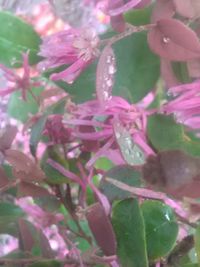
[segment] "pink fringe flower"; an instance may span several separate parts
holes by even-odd
[[[200,115],[199,117],[200,111],[200,80],[198,80],[194,82],[189,84],[185,84],[170,88],[168,92],[172,97],[173,95],[173,99],[164,105],[161,109],[161,111],[166,113],[167,114],[174,114],[177,121],[194,130],[199,130],[200,128]]]
[[[31,88],[35,86],[39,86],[40,84],[39,82],[35,82],[31,81],[30,67],[28,61],[28,53],[24,53],[23,55],[22,53],[23,62],[22,71],[22,75],[18,74],[14,71],[1,64],[0,65],[0,70],[2,70],[5,78],[6,78],[8,85],[6,89],[0,90],[0,96],[3,97],[16,91],[21,91],[22,95],[22,98],[25,102],[27,99],[27,94],[28,90],[32,95]]]
[[[150,112],[145,110],[137,105],[131,105],[124,99],[120,97],[114,96],[110,100],[108,105],[102,106],[98,100],[92,100],[77,106],[76,110],[72,111],[74,118],[64,120],[64,124],[73,127],[72,136],[80,140],[93,142],[98,144],[94,144],[96,148],[95,154],[86,165],[89,169],[93,165],[98,158],[106,155],[109,158],[116,164],[122,164],[124,161],[121,156],[119,145],[116,139],[116,126],[115,128],[116,121],[123,127],[130,137],[130,141],[136,144],[143,150],[146,155],[155,154],[148,144],[146,137],[146,133],[147,117]]]
[[[71,65],[63,71],[51,75],[51,80],[63,80],[70,84],[76,79],[79,75],[93,60],[99,53],[98,49],[99,39],[94,29],[90,28],[84,28],[80,29],[71,29],[62,31],[49,36],[44,38],[41,47],[39,55],[45,58],[39,65],[39,69],[43,70],[43,71],[49,68],[53,68],[58,67],[64,65]]]

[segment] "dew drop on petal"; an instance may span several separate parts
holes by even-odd
[[[114,84],[114,73],[116,72],[115,67],[115,56],[112,47],[108,46],[103,51],[101,55],[97,66],[96,81],[96,93],[97,97],[101,104],[106,104],[106,102],[112,98],[112,88]]]
[[[110,87],[114,84],[113,83],[111,79],[108,79],[106,82],[107,86]]]
[[[165,43],[166,44],[170,42],[170,38],[166,37],[163,37],[162,41],[163,39],[163,43]]]
[[[113,74],[117,71],[116,70],[114,66],[115,65],[109,65],[109,66],[108,70],[109,74]]]

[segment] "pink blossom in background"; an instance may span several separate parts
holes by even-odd
[[[43,71],[49,69],[57,67],[64,65],[71,65],[63,71],[51,75],[51,80],[63,80],[68,83],[72,83],[79,75],[98,55],[98,49],[99,39],[97,35],[95,30],[91,28],[83,28],[81,29],[71,29],[59,32],[44,38],[41,46],[39,55],[45,58],[39,65],[38,68]]]
[[[1,89],[0,92],[0,96],[3,97],[8,95],[16,91],[21,91],[22,97],[22,98],[25,102],[27,98],[27,94],[28,90],[30,92],[33,86],[39,86],[39,84],[40,83],[31,81],[31,70],[28,61],[28,53],[26,53],[22,55],[23,60],[23,64],[22,71],[21,75],[11,69],[8,68],[1,64],[0,65],[0,69],[2,70],[7,81],[7,86],[6,84],[5,89]]]

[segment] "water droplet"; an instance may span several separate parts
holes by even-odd
[[[109,74],[114,74],[116,71],[115,67],[113,66],[115,65],[110,65],[108,69]]]
[[[167,44],[168,43],[170,42],[170,38],[166,37],[163,37],[163,43]]]
[[[41,68],[42,72],[46,71],[46,67],[44,66]]]
[[[111,79],[108,79],[106,82],[107,86],[110,87],[114,84],[113,83]]]
[[[136,151],[136,154],[135,152],[136,157],[141,158],[142,157],[142,153],[140,151]]]
[[[107,61],[107,63],[111,63],[112,61],[112,56],[110,55],[108,56],[107,57],[106,63]]]
[[[69,80],[71,81],[67,81],[68,84],[73,84],[74,80]]]
[[[121,136],[121,134],[117,132],[116,134],[116,138],[119,139]]]
[[[125,154],[130,155],[131,153],[132,152],[128,149],[126,149],[125,152]]]

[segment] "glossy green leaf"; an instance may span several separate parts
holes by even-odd
[[[20,217],[24,215],[24,213],[21,209],[21,208],[13,204],[5,202],[1,202],[0,205],[0,223],[11,221],[13,221]]]
[[[26,122],[28,118],[32,115],[36,114],[38,110],[38,105],[35,100],[29,92],[27,95],[27,100],[26,102],[21,99],[21,92],[17,91],[19,92],[14,92],[10,97],[8,104],[8,108],[7,111],[10,116],[22,122]],[[39,95],[43,89],[41,88],[35,88],[32,90],[35,96]]]
[[[47,115],[46,117],[45,115],[41,117],[34,125],[31,130],[30,139],[29,146],[30,144],[30,150],[32,154],[33,155],[35,156],[38,144],[41,139],[43,130],[44,130],[44,127],[47,119]]]
[[[150,260],[154,260],[165,256],[172,250],[175,244],[177,238],[178,230],[178,225],[174,214],[172,209],[168,206],[159,201],[147,200],[142,203],[141,208],[144,219],[146,236],[147,248],[148,256]]]
[[[5,202],[1,202],[0,205],[0,233],[5,233],[16,236],[17,234],[16,225],[17,219],[22,217],[25,215],[21,208],[13,204]]]
[[[180,149],[185,151],[194,156],[200,156],[200,140],[196,138],[196,137],[189,133],[184,132],[184,129],[182,125],[175,122],[174,118],[171,116],[167,116],[159,114],[158,114],[151,116],[148,120],[148,124],[147,129],[148,137],[151,143],[156,150],[160,151],[165,150],[176,149]]]
[[[39,46],[41,41],[39,36],[34,30],[32,26],[26,23],[19,18],[7,12],[0,12],[0,26],[1,24],[0,31],[0,63],[7,65],[9,67],[17,66],[18,68],[21,64],[18,63],[21,62],[21,53],[24,52],[29,51],[29,60],[30,64],[35,64],[41,59],[36,55],[39,51]],[[17,64],[12,65],[16,61],[18,61]]]
[[[114,206],[112,216],[112,221],[117,240],[117,253],[119,257],[122,267],[147,267],[148,265],[145,238],[145,232],[143,218],[138,202],[139,201],[135,199],[131,198],[130,199],[126,199],[119,202]]]
[[[117,69],[115,83],[113,91],[115,95],[119,95],[127,98],[134,102],[141,100],[147,93],[151,91],[158,79],[160,73],[159,58],[152,53],[149,48],[147,42],[147,37],[145,31],[140,33],[136,33],[114,44],[114,50],[116,57],[117,65]]]
[[[124,183],[128,185],[136,187],[140,187],[141,185],[141,173],[137,171],[132,167],[125,165],[120,165],[122,166],[117,166],[105,173],[100,183],[100,187],[99,188],[107,197],[111,202],[115,200],[119,200],[130,197],[131,193],[128,192],[116,187],[110,183],[105,180],[106,177],[112,178],[116,180]]]
[[[150,5],[149,7],[140,9],[134,9],[129,11],[123,15],[126,22],[132,24],[136,26],[149,24],[150,23],[152,7]]]

